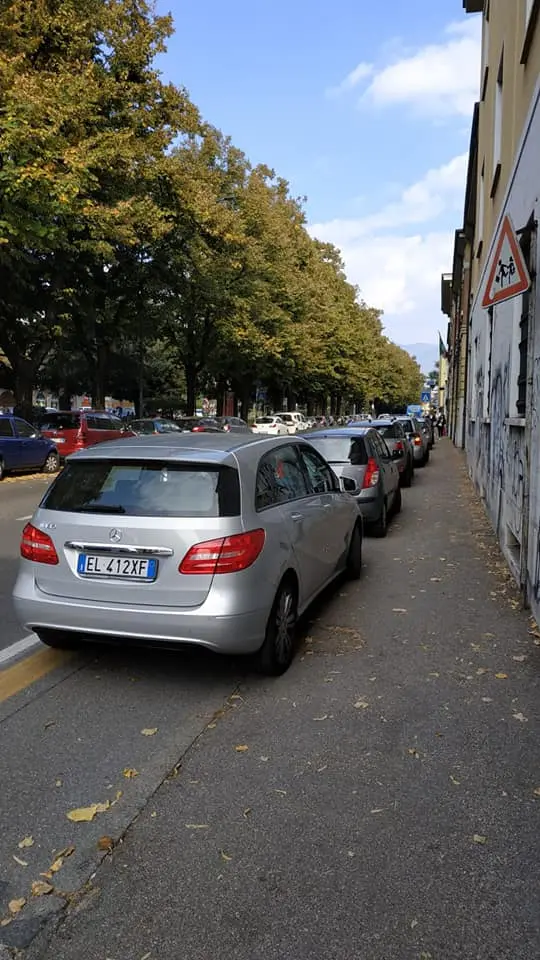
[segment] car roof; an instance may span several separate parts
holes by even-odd
[[[170,460],[219,463],[227,461],[231,454],[241,453],[244,448],[250,449],[258,446],[261,454],[266,450],[303,440],[302,436],[296,437],[263,437],[259,435],[242,433],[225,433],[209,434],[167,434],[146,438],[140,437],[115,440],[99,444],[80,451],[70,456],[68,460],[109,459],[129,459]]]
[[[351,426],[347,427],[324,429],[316,431],[310,431],[309,434],[305,435],[306,439],[310,439],[313,437],[325,438],[338,437],[353,437],[364,436],[370,431],[371,427],[360,427]]]

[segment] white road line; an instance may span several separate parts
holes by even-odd
[[[27,515],[29,516],[25,516],[17,518],[15,519],[19,522],[26,521],[31,519],[33,515]]]
[[[0,665],[10,661],[31,648],[40,644],[39,638],[33,633],[12,644],[6,648],[0,651]]]

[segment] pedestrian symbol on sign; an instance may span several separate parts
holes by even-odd
[[[421,395],[421,402],[424,403],[429,403],[431,399],[431,395],[429,391],[423,391]]]

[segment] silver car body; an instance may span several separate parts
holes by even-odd
[[[251,653],[260,648],[278,587],[287,573],[296,579],[299,615],[346,566],[349,547],[358,519],[357,505],[322,458],[303,437],[263,438],[231,434],[177,435],[140,437],[93,447],[72,456],[35,513],[30,526],[52,541],[59,562],[50,564],[22,558],[13,597],[19,618],[29,630],[65,631],[83,637],[159,644],[196,644],[226,653]],[[263,530],[265,543],[254,562],[239,572],[212,574],[178,572],[183,560],[194,545]],[[231,477],[238,488],[238,509],[223,511],[229,515],[216,515],[216,475]],[[102,512],[81,512],[68,500],[82,496],[81,484],[90,488],[100,474],[123,477],[98,495],[79,504]],[[124,510],[137,484],[148,476],[157,492],[136,515]],[[123,565],[123,558],[152,562],[153,578],[132,580],[116,575]],[[156,509],[164,479],[168,503],[182,504],[164,516]],[[113,575],[95,573],[107,559],[112,561]],[[276,464],[281,466],[288,492],[283,494]],[[92,562],[92,575],[88,575],[90,557],[103,558]],[[170,481],[178,484],[178,495]]]
[[[412,445],[415,464],[423,466],[429,457],[429,447],[427,434],[422,429],[416,418],[407,416],[398,416],[394,419],[401,423],[406,434]]]
[[[354,480],[356,487],[353,496],[366,523],[375,523],[380,519],[384,504],[390,514],[398,498],[399,484],[399,473],[398,468],[384,440],[376,429],[352,426],[341,428],[334,428],[310,432],[309,440],[328,461],[338,476]],[[374,485],[363,486],[369,458],[374,458],[378,468],[378,479]],[[355,441],[358,437],[358,442],[355,456]]]

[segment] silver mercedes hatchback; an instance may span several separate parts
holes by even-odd
[[[326,461],[308,441],[298,437],[260,437],[238,434],[167,435],[105,443],[74,454],[48,491],[22,535],[20,569],[14,589],[14,604],[22,622],[49,646],[69,649],[85,639],[154,645],[195,644],[229,654],[255,654],[264,672],[281,674],[293,660],[295,622],[327,584],[344,571],[352,578],[360,577],[362,561],[362,522],[355,503]]]

